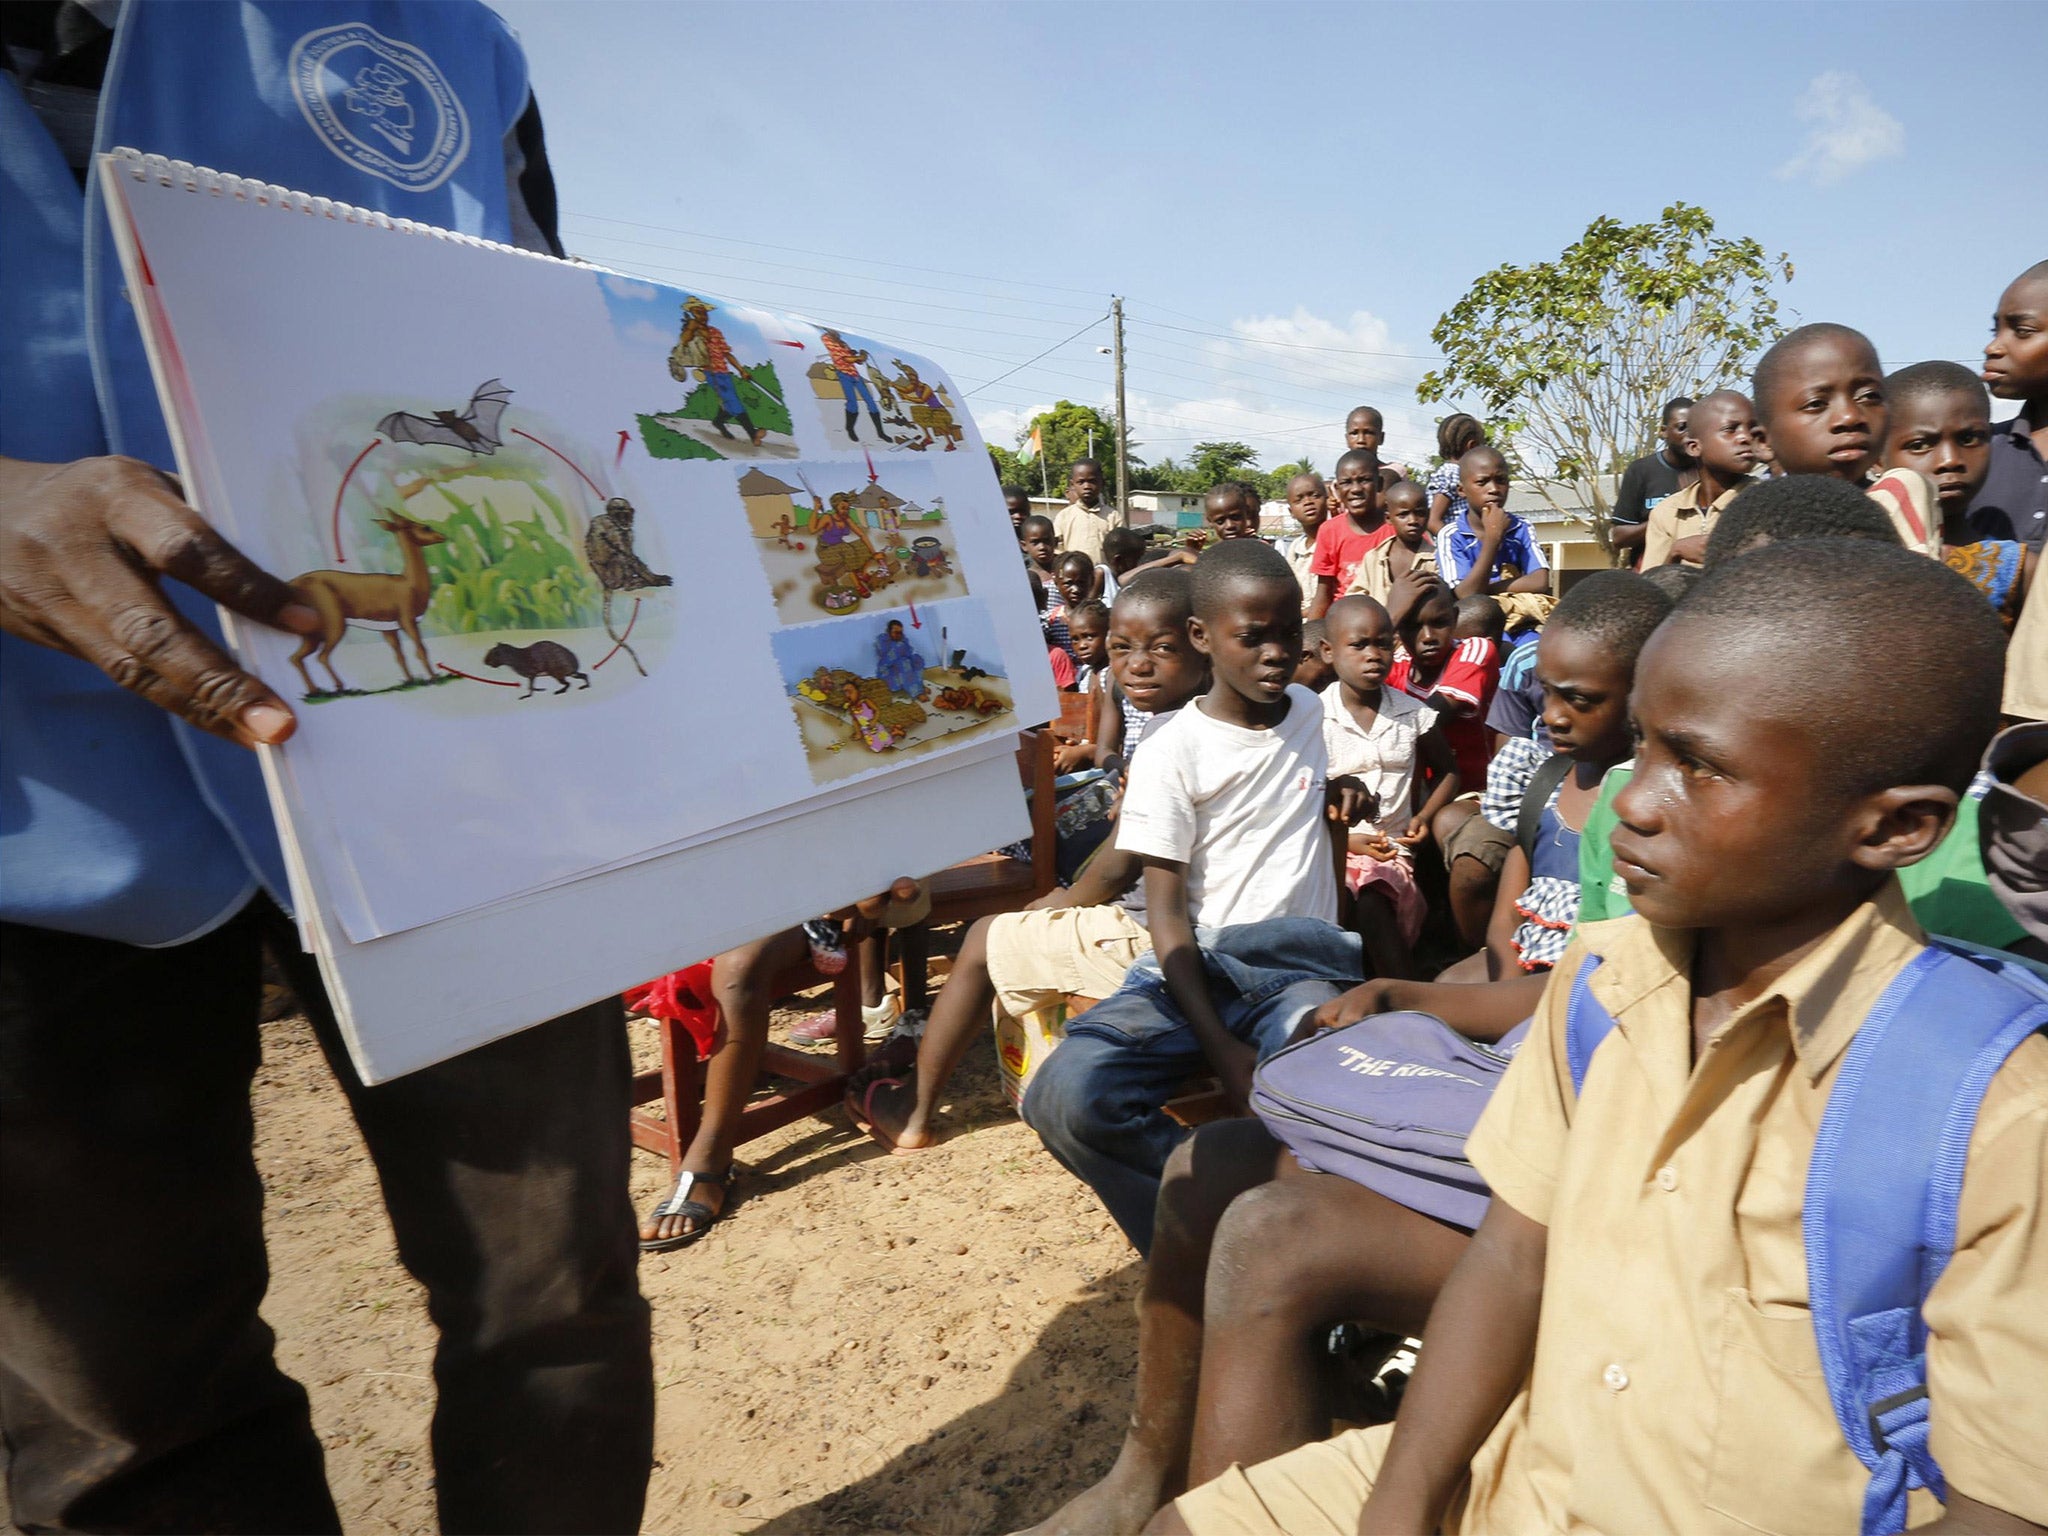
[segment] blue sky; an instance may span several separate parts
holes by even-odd
[[[1674,199],[1705,205],[1725,233],[1752,235],[1797,265],[1782,298],[1792,318],[1842,321],[1869,331],[1890,367],[1932,356],[1975,358],[2003,283],[2048,252],[2048,160],[2036,80],[2038,5],[1099,4],[659,4],[646,0],[493,0],[524,38],[545,115],[570,249],[600,263],[804,313],[927,352],[954,373],[991,442],[1058,397],[1109,404],[1108,326],[1098,325],[1015,373],[1126,295],[1132,430],[1142,457],[1182,456],[1198,437],[1240,437],[1272,464],[1304,452],[1328,467],[1346,407],[1365,400],[1387,409],[1397,452],[1425,454],[1435,412],[1413,402],[1435,319],[1488,267],[1552,257],[1599,214],[1649,220]]]

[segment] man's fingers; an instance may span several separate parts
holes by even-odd
[[[108,532],[132,550],[146,568],[175,578],[236,613],[273,627],[303,634],[317,631],[321,619],[286,583],[253,563],[165,488],[160,495],[127,495],[112,502],[108,514]]]
[[[289,708],[260,681],[245,672],[174,609],[151,583],[114,561],[92,572],[90,592],[70,591],[46,610],[45,618],[69,648],[124,687],[209,732],[245,745],[279,743],[288,738],[296,724]]]

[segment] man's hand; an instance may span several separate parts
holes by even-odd
[[[281,743],[296,726],[289,707],[180,614],[161,591],[158,578],[169,575],[247,619],[303,635],[319,630],[321,619],[287,584],[252,564],[186,505],[168,478],[137,460],[104,456],[56,466],[0,458],[0,629],[89,661],[123,686],[202,729],[244,745]]]
[[[1342,775],[1329,779],[1327,787],[1328,818],[1350,828],[1365,820],[1376,819],[1379,814],[1379,797],[1355,776]]]

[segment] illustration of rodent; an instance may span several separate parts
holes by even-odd
[[[527,680],[527,689],[519,698],[533,696],[540,678],[549,676],[560,684],[556,694],[571,692],[570,679],[580,680],[586,690],[592,685],[589,676],[579,669],[578,658],[566,647],[553,641],[540,641],[524,647],[501,643],[493,646],[484,658],[484,666],[509,668]]]

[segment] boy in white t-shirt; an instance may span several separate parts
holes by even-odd
[[[1291,682],[1302,644],[1299,586],[1284,559],[1259,540],[1231,540],[1214,545],[1194,566],[1190,640],[1211,662],[1209,692],[1149,734],[1133,769],[1120,814],[1117,848],[1142,857],[1153,955],[1134,966],[1122,989],[1070,1023],[1067,1038],[1035,1075],[1020,1108],[1054,1156],[1091,1186],[1140,1251],[1148,1250],[1160,1172],[1182,1132],[1159,1107],[1180,1082],[1205,1070],[1217,1074],[1234,1104],[1245,1105],[1256,1061],[1284,1042],[1295,1021],[1340,989],[1327,978],[1359,973],[1357,938],[1339,929],[1321,702]],[[1260,924],[1261,941],[1248,949],[1233,945],[1230,933]],[[1274,967],[1288,975],[1307,969],[1315,981],[1267,980]]]

